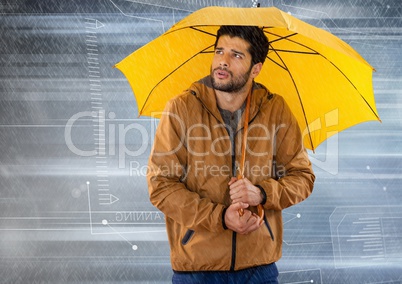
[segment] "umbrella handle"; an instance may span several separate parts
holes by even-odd
[[[259,216],[261,220],[260,223],[261,224],[263,220],[264,216],[264,209],[262,205],[260,204],[258,204],[257,209],[258,216]],[[240,217],[244,215],[244,210],[245,209],[241,208],[239,210],[238,208],[238,213]],[[242,179],[243,177],[244,176],[238,175],[237,179]]]
[[[262,205],[260,203],[257,207],[258,213],[258,215],[262,220],[264,216],[264,210]],[[242,208],[238,210],[239,215],[242,216],[244,215],[244,208],[243,210]]]

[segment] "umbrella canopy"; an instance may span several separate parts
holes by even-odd
[[[276,8],[244,8],[208,7],[197,11],[184,18],[162,35],[134,52],[119,63],[115,65],[127,78],[135,95],[140,115],[153,116],[158,117],[163,110],[167,101],[189,87],[192,83],[209,74],[213,55],[217,31],[221,25],[245,25],[262,27],[270,43],[268,55],[261,72],[256,79],[271,91],[284,97],[297,119],[304,136],[303,141],[306,148],[314,150],[317,146],[332,135],[358,123],[371,120],[379,120],[375,104],[372,83],[372,73],[374,69],[348,44],[330,33],[306,23]]]

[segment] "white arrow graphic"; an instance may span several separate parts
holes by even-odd
[[[111,194],[99,194],[99,204],[102,205],[109,205],[114,203],[120,200],[119,199],[119,198]]]

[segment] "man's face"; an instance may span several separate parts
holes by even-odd
[[[227,35],[223,35],[219,39],[217,43],[214,56],[211,67],[211,75],[213,87],[217,90],[230,93],[237,92],[243,88],[250,79],[250,75],[252,67],[251,62],[251,55],[248,51],[249,43],[241,38],[237,37],[231,37]]]

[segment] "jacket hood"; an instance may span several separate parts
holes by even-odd
[[[207,76],[194,83],[190,86],[189,91],[198,98],[207,110],[218,119],[223,122],[220,112],[217,105],[216,94],[214,89],[212,86],[212,81],[210,76]],[[272,99],[273,95],[265,86],[259,83],[253,82],[253,89],[250,106],[250,120],[252,120],[256,115],[264,102]],[[239,125],[244,125],[244,120],[243,115],[241,121],[239,121]]]

